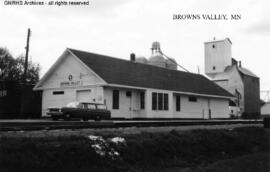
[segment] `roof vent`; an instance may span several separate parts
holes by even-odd
[[[135,62],[136,58],[135,54],[133,53],[131,53],[130,56],[130,61]]]

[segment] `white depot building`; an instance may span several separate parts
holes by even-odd
[[[131,54],[130,61],[73,49],[66,49],[55,63],[36,85],[34,89],[43,91],[42,102],[42,116],[45,116],[47,108],[52,107],[61,107],[72,101],[105,103],[111,112],[112,118],[206,118],[229,118],[229,107],[228,109],[229,99],[234,96],[202,75],[177,70],[177,66],[172,59],[165,59],[160,50],[160,46],[158,42],[154,42],[152,46],[152,56],[148,59],[141,57],[136,59],[135,55]]]

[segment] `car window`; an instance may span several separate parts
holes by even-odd
[[[93,104],[88,104],[88,109],[96,109],[96,106]]]
[[[106,109],[106,106],[101,104],[99,105],[97,105],[97,109]]]
[[[80,102],[71,102],[67,104],[66,107],[73,108],[74,108],[78,107],[79,103]]]
[[[80,104],[82,103],[78,104],[77,108],[81,108],[81,109],[85,108],[84,104]]]
[[[86,103],[82,104],[82,108],[84,109],[88,109],[88,104],[84,104]]]

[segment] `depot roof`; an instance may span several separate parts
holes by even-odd
[[[84,63],[92,70],[105,81],[109,84],[113,84],[129,86],[148,88],[158,89],[182,92],[211,95],[226,97],[232,97],[234,96],[227,91],[208,79],[203,75],[180,71],[178,70],[173,70],[154,66],[121,59],[103,55],[72,49],[67,49],[74,55],[78,58]]]

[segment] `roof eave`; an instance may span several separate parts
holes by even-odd
[[[205,97],[220,98],[227,99],[236,98],[233,96],[227,96],[223,95],[225,96],[220,95],[204,94],[191,92],[187,92],[172,90],[168,90],[166,91],[171,91],[175,93],[186,95],[191,95],[196,96]],[[144,87],[130,86],[117,84],[113,84],[109,83],[111,84],[104,84],[103,86],[113,87],[126,88],[141,90],[154,89],[156,88],[148,88]]]
[[[62,54],[51,67],[44,75],[35,86],[33,89],[34,90],[41,90],[43,89],[41,85],[42,85],[45,80],[47,79],[54,70],[61,62],[65,56],[68,51],[67,52],[67,48]]]
[[[225,39],[211,40],[204,42],[204,44],[206,44],[216,42],[221,42],[227,40],[231,45],[232,43],[232,42],[229,38],[225,38]]]
[[[107,84],[107,82],[94,71],[81,60],[80,59],[80,58],[75,55],[72,51],[71,49],[67,48],[67,51],[71,53],[79,63],[89,70],[91,72],[98,78],[102,81],[103,84]]]
[[[44,88],[42,86],[43,82],[47,79],[54,70],[62,61],[66,55],[68,53],[69,53],[82,65],[91,72],[97,77],[101,80],[102,84],[106,84],[107,82],[103,79],[91,69],[83,62],[68,48],[66,48],[66,49],[53,65],[45,74],[35,86],[35,87],[32,89],[36,91],[40,90],[44,90]]]

